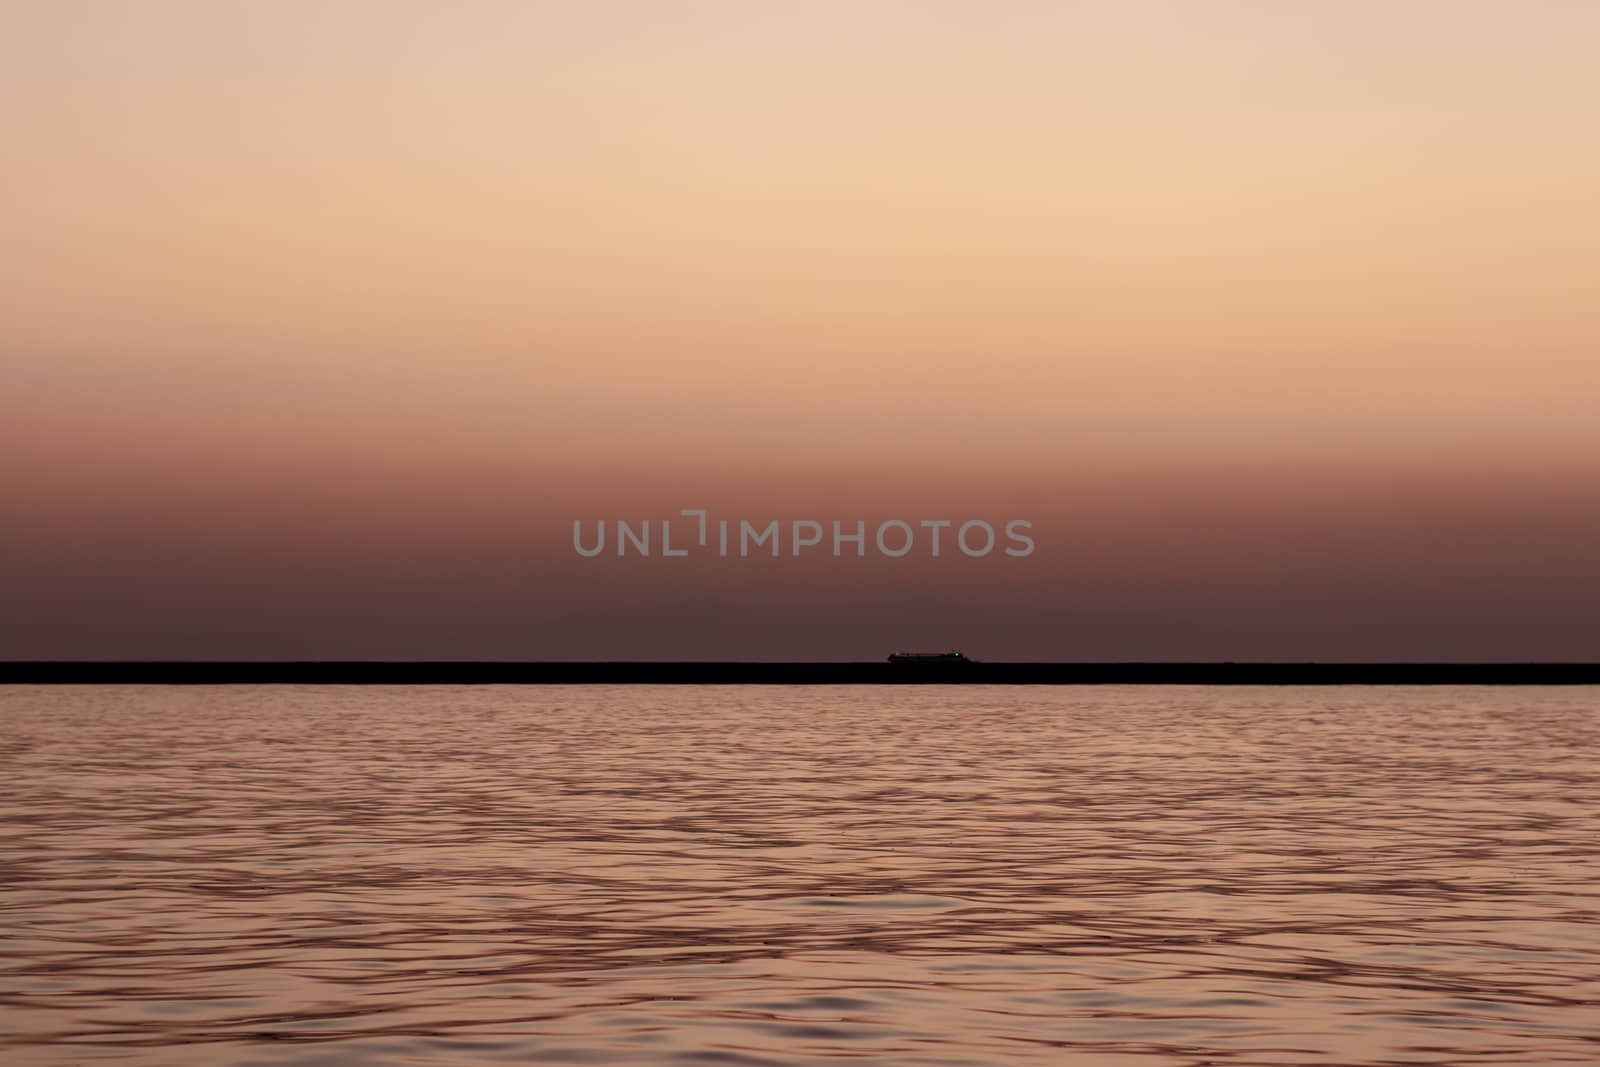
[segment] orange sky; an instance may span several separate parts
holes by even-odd
[[[17,0],[0,13],[0,422],[3,568],[16,594],[0,612],[0,656],[239,655],[750,655],[877,656],[903,636],[1014,657],[1578,658],[1600,654],[1582,621],[1600,586],[1587,546],[1598,542],[1600,335],[1600,5],[1579,1],[1393,0],[1384,3],[1118,2],[312,2]],[[703,502],[759,517],[1033,517],[1041,551],[1015,569],[819,569],[799,576],[578,566],[567,541],[571,517],[654,515]],[[828,604],[866,595],[857,631],[828,622]],[[696,598],[725,605],[687,623],[670,621]],[[1036,623],[1004,623],[1023,604]]]

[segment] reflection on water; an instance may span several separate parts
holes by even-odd
[[[746,1065],[864,1062],[915,1065],[1600,1064],[1600,693],[1593,689],[631,688],[48,688],[0,687],[0,1059],[9,1064],[475,1065],[504,1063]]]

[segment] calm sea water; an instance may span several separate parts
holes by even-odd
[[[880,688],[48,688],[0,687],[0,1060],[8,1064],[480,1065],[507,1064],[821,1065],[846,1061],[914,1065],[1600,1064],[1600,692],[1594,689]]]

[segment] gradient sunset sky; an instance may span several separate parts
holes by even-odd
[[[1581,0],[1102,0],[810,0],[806,2],[7,0],[0,26],[0,658],[877,658],[898,647],[959,647],[984,659],[1600,659],[1600,4]],[[1028,559],[583,560],[571,548],[571,520],[659,518],[690,506],[737,519],[1030,518],[1039,550]]]

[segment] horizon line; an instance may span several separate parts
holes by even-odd
[[[654,660],[217,660],[0,660],[0,684],[394,684],[398,685],[559,684],[816,684],[1183,685],[1600,685],[1600,662],[1544,661],[1487,662],[1362,661],[975,661],[951,663],[891,663],[886,661]]]

